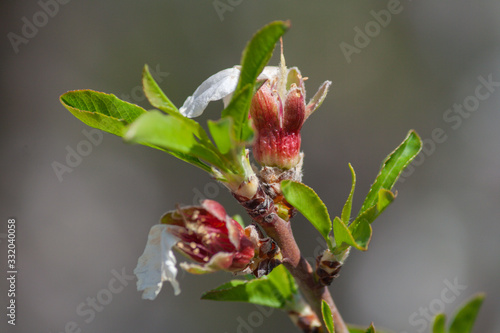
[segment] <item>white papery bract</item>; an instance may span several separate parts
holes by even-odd
[[[181,293],[178,281],[176,279],[177,274],[176,259],[171,248],[177,243],[178,239],[168,232],[168,228],[175,228],[175,226],[170,226],[159,224],[153,226],[149,232],[148,239],[144,252],[138,260],[138,264],[133,273],[138,277],[137,285],[137,289],[143,292],[142,298],[151,300],[155,299],[162,288],[163,282],[168,281],[173,285],[175,296]]]

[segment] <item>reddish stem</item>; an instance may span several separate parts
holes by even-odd
[[[248,212],[252,219],[262,227],[269,237],[275,240],[281,250],[283,257],[283,263],[295,279],[304,297],[321,322],[322,315],[321,306],[322,299],[329,304],[332,314],[336,333],[349,333],[347,326],[343,320],[335,304],[327,287],[323,286],[316,278],[313,270],[309,263],[301,256],[300,250],[294,238],[290,222],[282,219],[275,212],[274,202],[266,195],[261,186],[255,195],[250,201],[246,198],[233,194],[240,203]]]

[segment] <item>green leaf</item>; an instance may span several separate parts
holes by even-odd
[[[441,313],[434,317],[432,331],[432,333],[446,333],[445,326],[446,317],[445,314]]]
[[[372,230],[370,225],[364,220],[357,224],[357,227],[351,231],[337,216],[333,221],[333,229],[336,246],[336,254],[344,250],[349,246],[352,246],[362,251],[366,251],[368,245],[371,238]]]
[[[345,223],[349,223],[351,215],[352,203],[353,196],[355,188],[356,180],[356,175],[353,168],[351,164],[349,162],[349,167],[351,171],[352,177],[352,185],[350,193],[343,208],[341,216],[341,220],[347,222]]]
[[[376,333],[375,327],[374,326],[372,322],[371,324],[365,332],[366,333]]]
[[[151,105],[161,110],[170,114],[176,113],[180,114],[178,110],[172,102],[168,98],[161,89],[152,76],[149,70],[149,66],[146,64],[143,70],[142,80],[143,88],[145,94]]]
[[[389,190],[388,190],[381,188],[378,194],[377,209],[378,214],[382,213],[394,200],[396,195]]]
[[[372,228],[371,226],[368,222],[362,221],[356,225],[358,226],[352,230],[352,235],[356,242],[358,246],[357,248],[363,250],[367,250],[369,242],[370,242],[372,234]]]
[[[124,128],[141,115],[147,113],[147,111],[136,105],[118,99],[115,95],[89,90],[76,90],[67,92],[60,97],[61,102],[73,115],[86,124],[92,127],[114,134],[122,137]]]
[[[213,139],[220,153],[224,155],[230,152],[231,148],[233,148],[234,142],[234,138],[231,138],[232,134],[232,118],[226,117],[227,118],[222,118],[217,121],[213,121],[209,120],[208,122],[208,126]]]
[[[155,146],[151,145],[147,145],[147,146],[164,151],[181,160],[198,167],[207,172],[210,174],[213,174],[213,171],[211,167],[202,161],[195,157],[189,155],[171,151]]]
[[[164,115],[157,111],[151,111],[138,118],[135,122],[131,124],[123,138],[130,142],[153,145],[171,151],[207,161],[209,163],[223,170],[225,166],[218,153],[215,148],[204,140],[197,139],[208,137],[202,128],[195,122],[188,118]]]
[[[246,142],[250,140],[253,136],[253,130],[246,121],[240,124],[236,125],[236,123],[238,120],[234,115],[238,114],[244,110],[249,109],[253,91],[252,86],[248,84],[242,88],[234,93],[232,98],[230,102],[227,107],[223,110],[222,115],[223,118],[229,118],[233,119],[233,128],[232,130],[237,141],[242,142]],[[248,118],[248,111],[247,116]]]
[[[358,325],[348,325],[349,332],[352,333],[366,333],[367,331],[368,330]],[[379,333],[384,333],[384,332],[388,333],[389,332],[377,330],[376,332]],[[372,326],[369,326],[371,327],[367,329],[371,329]]]
[[[395,199],[395,195],[391,191],[384,189],[380,189],[378,195],[377,204],[373,206],[366,210],[355,219],[351,224],[349,228],[353,233],[355,228],[356,229],[361,221],[371,224]]]
[[[348,325],[349,332],[352,333],[365,333],[366,329],[358,325]]]
[[[291,300],[300,292],[294,278],[285,267],[284,265],[280,265],[274,269],[269,275],[267,275],[268,279],[274,284],[284,299]]]
[[[298,289],[293,278],[282,264],[273,270],[269,275],[261,278],[248,281],[238,280],[234,280],[224,284],[216,289],[209,291],[202,295],[201,299],[221,301],[234,301],[245,302],[272,307],[277,308],[284,309],[289,302],[293,302],[294,295],[298,294]]]
[[[330,243],[329,234],[332,229],[332,225],[330,217],[326,207],[314,190],[307,186],[301,183],[286,180],[281,182],[281,189],[287,201],[308,219],[321,234],[329,244]]]
[[[334,324],[331,310],[328,304],[325,300],[322,300],[322,314],[323,320],[327,329],[329,333],[335,333],[334,326]]]
[[[451,324],[449,329],[449,333],[468,333],[472,332],[472,329],[478,313],[481,306],[484,300],[485,294],[481,293],[476,295],[470,300],[461,308],[459,310],[455,316]]]
[[[382,189],[391,190],[401,173],[405,168],[421,150],[422,143],[419,137],[415,131],[411,130],[405,139],[384,161],[380,171],[374,183],[371,187],[360,210],[360,214],[376,204],[379,196],[379,191]]]
[[[253,93],[253,88],[256,83],[257,78],[271,58],[275,45],[279,39],[286,31],[290,25],[288,22],[276,21],[265,26],[255,34],[248,44],[243,52],[241,63],[241,72],[237,87],[233,96],[233,99],[241,93],[242,103],[243,107],[228,107],[222,113],[222,117],[229,116],[233,118],[234,122],[234,127],[237,141],[245,142],[243,135],[244,129],[248,121],[248,113]]]

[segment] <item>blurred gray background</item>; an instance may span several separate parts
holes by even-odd
[[[500,220],[500,81],[500,3],[493,1],[373,1],[162,1],[2,1],[1,5],[1,182],[0,264],[6,272],[6,223],[9,216],[17,220],[17,326],[7,325],[3,312],[0,332],[292,332],[296,331],[285,314],[250,305],[198,300],[203,292],[231,278],[229,274],[198,276],[180,274],[182,293],[177,298],[167,284],[155,301],[143,301],[130,276],[144,248],[149,228],[178,203],[190,204],[203,196],[221,201],[230,214],[242,212],[228,192],[212,182],[206,174],[157,150],[124,144],[120,138],[107,134],[73,168],[65,162],[69,150],[86,149],[84,130],[90,129],[62,107],[57,97],[68,90],[89,88],[110,93],[147,107],[139,86],[144,63],[158,70],[162,88],[178,107],[208,75],[239,63],[242,49],[255,31],[274,19],[291,19],[292,27],[283,40],[287,65],[301,68],[310,98],[325,79],[334,83],[324,104],[306,123],[303,130],[303,150],[306,155],[304,181],[318,192],[333,215],[338,215],[350,189],[349,161],[358,173],[355,206],[358,210],[383,158],[400,143],[412,127],[426,140],[425,150],[397,186],[398,200],[376,221],[369,252],[353,251],[339,278],[330,286],[338,307],[348,322],[389,328],[398,333],[429,332],[427,314],[442,310],[449,314],[474,293],[484,291],[487,295],[474,332],[500,332],[499,250]],[[311,258],[323,247],[316,230],[300,216],[292,222],[304,256]],[[222,103],[213,103],[202,120],[218,118]],[[7,305],[6,279],[0,279],[2,309]],[[58,177],[53,167],[55,161],[72,169]],[[379,13],[388,7],[394,11],[389,17]],[[368,39],[358,36],[368,28]],[[451,291],[449,284],[460,285]]]

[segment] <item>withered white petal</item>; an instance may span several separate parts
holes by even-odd
[[[178,271],[176,265],[176,259],[171,248],[177,243],[178,239],[167,231],[167,228],[172,227],[163,224],[153,225],[149,233],[148,240],[144,252],[138,260],[138,264],[133,273],[138,277],[137,285],[137,289],[143,292],[142,298],[151,300],[155,299],[162,287],[163,281],[169,281],[173,286],[175,295],[179,295],[181,291],[176,276]]]
[[[236,88],[240,73],[239,69],[233,67],[221,71],[211,76],[200,85],[193,94],[187,98],[183,105],[179,110],[184,116],[191,118],[201,115],[207,106],[209,102],[219,100],[233,92]]]
[[[271,80],[278,76],[279,74],[279,67],[277,66],[266,66],[262,72],[258,77],[259,80],[263,79],[267,79]]]
[[[192,96],[188,97],[181,108],[179,109],[180,113],[187,117],[193,118],[201,115],[206,108],[209,102],[223,99],[224,107],[227,107],[238,82],[240,73],[240,66],[236,66],[231,68],[225,69],[211,76],[202,83],[195,91]],[[266,66],[262,72],[258,77],[259,80],[271,80],[278,76],[279,72],[279,68],[275,66]]]

